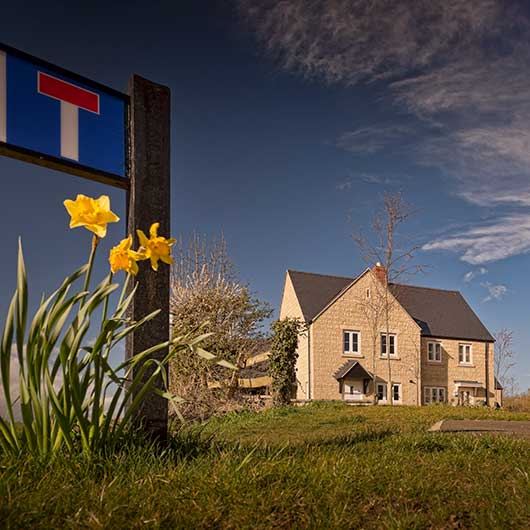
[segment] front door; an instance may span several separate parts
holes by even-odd
[[[460,389],[458,393],[458,404],[462,406],[466,406],[470,405],[471,399],[471,391],[467,390]]]

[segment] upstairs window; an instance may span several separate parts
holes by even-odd
[[[360,355],[360,333],[356,331],[351,331],[345,330],[343,333],[343,353],[347,355]]]
[[[396,342],[396,334],[388,334],[389,344],[389,354],[392,358],[397,355]],[[381,334],[381,357],[387,357],[387,334]]]
[[[471,364],[472,362],[472,352],[471,345],[469,344],[459,344],[459,363],[462,364]]]
[[[428,345],[428,360],[432,362],[442,362],[441,343],[439,342],[429,342]]]

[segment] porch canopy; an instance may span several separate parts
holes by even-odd
[[[369,372],[356,360],[350,359],[334,374],[334,378],[339,381],[347,378],[350,379],[372,379],[373,375]]]
[[[482,388],[483,384],[482,383],[478,381],[462,380],[455,380],[454,382],[456,387],[477,388]]]

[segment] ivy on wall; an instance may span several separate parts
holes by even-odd
[[[298,356],[297,350],[299,333],[303,330],[302,323],[297,319],[287,318],[275,321],[271,326],[272,332],[269,366],[269,371],[272,381],[273,405],[278,406],[289,404],[294,392],[293,391],[296,381],[296,373],[295,369]]]

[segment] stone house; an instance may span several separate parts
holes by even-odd
[[[279,318],[298,318],[306,323],[308,329],[299,337],[297,369],[296,396],[297,400],[343,400],[361,403],[390,403],[408,405],[444,403],[494,406],[500,393],[495,393],[494,368],[494,339],[458,291],[452,291],[387,283],[385,269],[378,264],[374,269],[368,269],[356,278],[340,277],[287,270]]]

